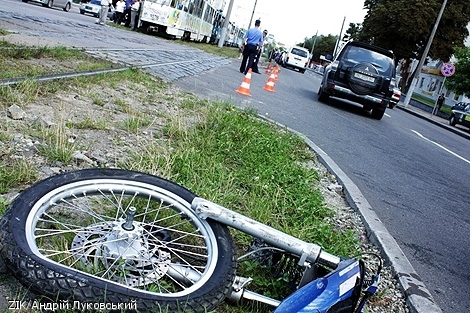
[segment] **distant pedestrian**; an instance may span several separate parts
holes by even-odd
[[[131,14],[130,29],[133,30],[137,27],[138,23],[138,16],[140,8],[140,0],[135,0],[131,7]]]
[[[112,4],[111,0],[101,0],[101,6],[99,18],[96,23],[96,24],[105,25],[109,9]]]
[[[134,2],[134,0],[125,0],[124,20],[125,26],[126,27],[130,27],[131,19],[131,8]]]
[[[268,32],[269,31],[265,30],[263,32],[263,40],[258,47],[258,50],[254,61],[252,67],[253,72],[260,74],[261,74],[258,68],[258,64],[260,59],[263,52],[264,46],[264,42],[266,35],[267,37]]]
[[[240,47],[239,48],[239,55],[238,59],[242,59],[243,53],[244,48],[246,44],[246,38],[244,38]]]
[[[125,3],[124,0],[118,0],[115,5],[115,21],[113,21],[119,25],[121,24],[124,18]]]
[[[438,97],[437,102],[436,111],[435,109],[434,115],[437,115],[441,108],[445,102],[445,98],[444,93],[440,93],[442,94]]]
[[[261,20],[255,20],[255,27],[249,29],[245,35],[246,44],[243,50],[243,58],[240,67],[240,72],[246,75],[248,71],[252,66],[257,53],[260,46],[263,41],[263,35],[259,28],[261,23]]]

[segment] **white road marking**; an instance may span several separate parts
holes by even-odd
[[[466,159],[450,150],[440,144],[433,141],[427,138],[418,132],[414,130],[411,130],[420,137],[429,142],[437,146],[445,151],[458,158],[469,164],[470,164],[470,160]]]

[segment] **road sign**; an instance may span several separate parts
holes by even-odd
[[[445,63],[441,68],[441,72],[443,76],[448,77],[452,76],[455,72],[455,68],[454,64],[450,63]]]

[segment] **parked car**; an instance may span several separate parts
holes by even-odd
[[[352,41],[347,43],[332,63],[326,67],[320,86],[318,93],[318,101],[327,102],[330,96],[350,100],[361,104],[365,110],[370,111],[371,117],[378,120],[382,119],[383,115],[391,100],[393,89],[390,89],[390,85],[395,76],[395,57],[393,52],[379,47],[356,41]]]
[[[391,84],[390,82],[390,87],[392,91],[392,95],[388,107],[392,109],[397,105],[401,98],[401,92],[397,85],[395,78],[394,80],[393,78]]]
[[[309,58],[309,52],[307,49],[300,47],[292,47],[288,49],[286,54],[284,54],[282,64],[283,67],[290,67],[296,69],[297,69],[302,73],[304,73],[307,67],[308,62]]]
[[[23,0],[21,1],[26,3],[29,1],[34,2],[41,3],[43,7],[54,8],[52,7],[57,7],[61,8],[66,12],[68,12],[70,9],[72,5],[72,0]]]
[[[90,2],[84,3],[82,2],[79,8],[79,12],[82,14],[90,14],[98,18],[100,14],[101,8],[101,0],[91,0]],[[115,11],[113,6],[111,5],[108,11],[108,16],[107,14],[108,19],[113,20],[114,20],[115,15]]]
[[[464,126],[470,128],[470,103],[460,102],[453,106],[451,115],[449,119],[449,124],[453,126],[459,124]]]

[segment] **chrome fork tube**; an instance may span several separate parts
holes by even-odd
[[[203,219],[209,218],[236,229],[255,237],[263,240],[270,245],[282,249],[300,257],[299,265],[306,266],[306,262],[313,263],[317,262],[333,269],[336,268],[340,261],[340,258],[326,252],[322,251],[321,247],[315,244],[306,242],[284,233],[247,217],[217,204],[202,198],[196,196],[191,205],[193,210]]]

